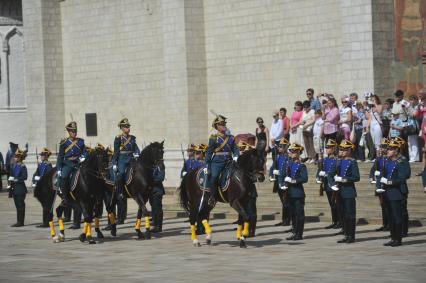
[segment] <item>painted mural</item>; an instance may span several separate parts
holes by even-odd
[[[425,65],[422,64],[422,56],[426,54],[425,32],[426,18],[426,0],[395,0],[395,39],[396,43],[395,50],[394,79],[395,77],[395,88],[404,90],[407,95],[418,94],[423,87],[426,81],[425,76]]]

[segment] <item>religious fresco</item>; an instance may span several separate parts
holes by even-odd
[[[395,88],[404,90],[407,95],[416,94],[423,88],[425,81],[425,76],[424,65],[422,65],[422,55],[426,53],[425,39],[426,7],[426,0],[395,0],[395,57],[394,68]]]

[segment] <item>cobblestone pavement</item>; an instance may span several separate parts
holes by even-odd
[[[14,228],[9,227],[16,219],[13,201],[7,198],[7,193],[0,193],[0,282],[45,282],[49,281],[82,282],[116,281],[131,282],[272,282],[307,281],[350,282],[356,281],[393,282],[403,281],[416,282],[423,282],[426,277],[426,227],[414,227],[410,229],[410,237],[404,239],[404,246],[396,248],[384,247],[386,233],[373,231],[378,226],[357,226],[357,243],[349,245],[335,243],[341,236],[332,236],[333,231],[321,229],[328,223],[308,223],[305,227],[305,240],[296,242],[285,240],[287,227],[274,227],[274,221],[260,221],[258,227],[258,236],[248,240],[248,249],[239,248],[235,239],[234,225],[228,220],[212,220],[213,238],[213,246],[192,247],[187,223],[182,219],[166,219],[164,232],[151,240],[136,240],[133,229],[133,220],[136,210],[132,201],[129,209],[130,217],[125,224],[119,227],[118,237],[113,238],[105,232],[105,239],[94,245],[89,245],[78,240],[79,231],[66,230],[67,239],[64,243],[56,244],[51,242],[48,229],[35,228],[41,218],[41,207],[30,193],[27,197],[27,208],[26,227]]]

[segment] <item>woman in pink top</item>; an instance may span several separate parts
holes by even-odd
[[[324,120],[324,126],[323,128],[325,141],[324,144],[326,144],[329,139],[334,139],[335,141],[337,137],[338,127],[338,123],[340,119],[338,106],[336,101],[334,97],[329,97],[327,101],[322,119]]]
[[[291,116],[290,123],[290,143],[295,143],[302,144],[302,137],[303,127],[301,118],[302,118],[303,113],[302,102],[300,101],[295,101],[294,111]]]

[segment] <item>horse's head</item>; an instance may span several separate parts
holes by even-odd
[[[155,142],[151,143],[143,149],[139,158],[139,160],[145,164],[154,165],[155,165],[163,161],[164,149],[164,141],[160,142]]]
[[[265,159],[261,151],[259,151],[255,149],[250,149],[242,154],[238,159],[237,164],[244,170],[253,174],[255,174],[256,177],[259,182],[263,182],[265,180],[264,173],[264,169]]]
[[[108,158],[107,150],[100,148],[98,148],[94,150],[92,154],[93,154],[94,162],[97,164],[95,165],[96,169],[95,170],[99,172],[99,174],[103,176],[106,174],[106,169],[107,171],[109,161]]]

